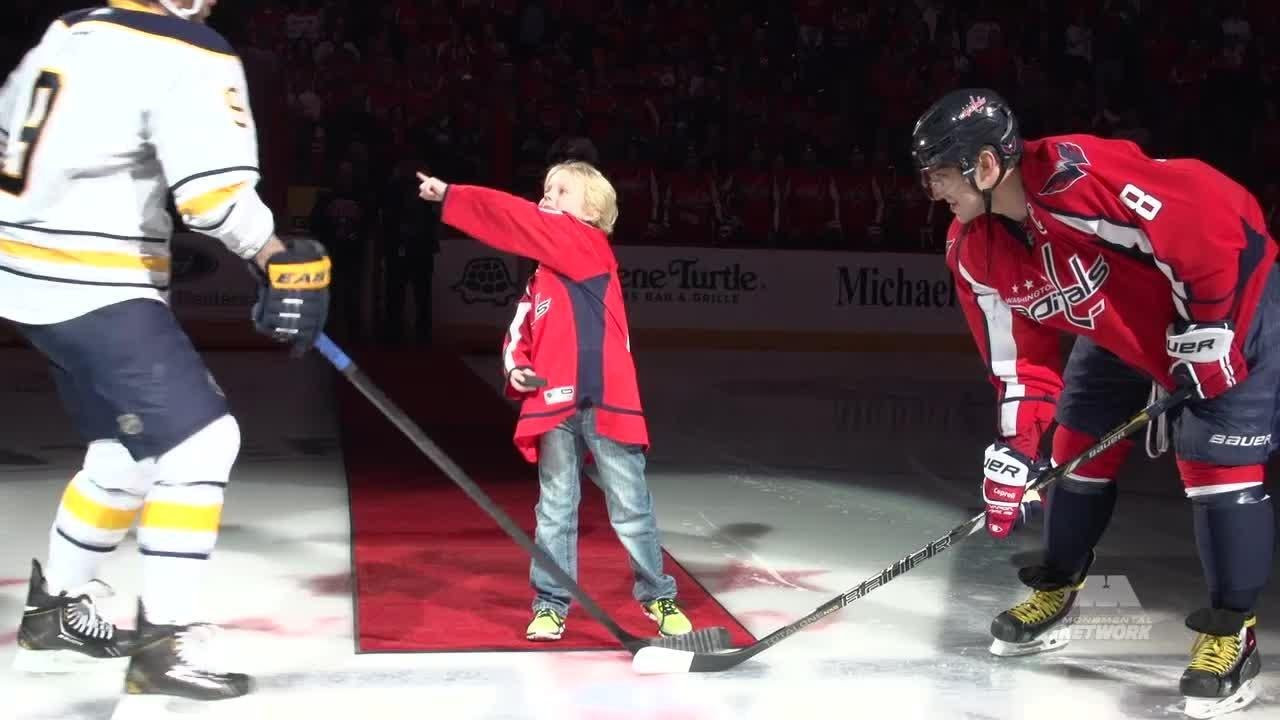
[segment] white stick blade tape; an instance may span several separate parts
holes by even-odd
[[[642,674],[658,674],[685,673],[689,672],[694,656],[692,652],[654,646],[647,646],[640,649],[633,658],[633,670]]]

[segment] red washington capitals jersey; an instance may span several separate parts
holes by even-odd
[[[955,279],[958,297],[998,395],[998,435],[1020,451],[1034,456],[1041,434],[1049,425],[1060,389],[1062,360],[1057,330],[1083,335],[1171,390],[1165,334],[1175,319],[1199,322],[1234,321],[1237,345],[1243,343],[1268,272],[1276,261],[1276,244],[1267,236],[1260,206],[1247,190],[1207,164],[1193,159],[1150,159],[1132,142],[1082,135],[1064,135],[1026,142],[1020,168],[1029,214],[1022,224],[998,215],[982,216],[964,225],[955,220],[948,232],[946,259]]]
[[[528,461],[537,462],[540,436],[584,407],[595,407],[596,432],[618,442],[649,447],[647,426],[642,409],[616,258],[606,233],[558,210],[539,208],[535,203],[487,188],[454,184],[448,187],[442,206],[442,221],[492,247],[539,261],[504,342],[504,371],[524,365],[548,381],[548,386],[524,395],[513,441]]]

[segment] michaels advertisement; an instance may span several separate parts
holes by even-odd
[[[844,332],[953,333],[965,331],[950,275],[941,257],[924,255],[843,253],[808,251],[625,247],[616,249],[633,328],[694,328],[724,330],[839,333]]]
[[[967,334],[949,271],[941,255],[632,246],[615,246],[630,324],[634,330],[693,329],[756,332]],[[443,326],[484,326],[504,328],[510,320],[532,263],[462,238],[443,238],[437,259],[434,286],[436,321]]]

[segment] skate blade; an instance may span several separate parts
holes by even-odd
[[[129,657],[105,658],[97,658],[70,650],[35,650],[19,647],[15,655],[13,666],[15,672],[33,674],[58,674],[109,671],[123,671],[127,666]]]
[[[1200,719],[1212,718],[1242,709],[1251,703],[1256,697],[1256,691],[1254,687],[1254,678],[1244,682],[1234,694],[1228,697],[1219,699],[1187,697],[1184,712],[1188,717]]]
[[[1013,643],[994,638],[988,652],[1000,657],[1012,657],[1030,655],[1060,649],[1069,643],[1071,636],[1071,629],[1069,626],[1052,630],[1031,641],[1024,643]]]
[[[260,716],[252,711],[252,693],[240,697],[203,701],[173,696],[149,694],[143,695],[124,694],[115,707],[111,720],[186,720],[204,718],[226,718],[235,717],[239,720],[255,720]]]

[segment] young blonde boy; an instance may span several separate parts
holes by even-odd
[[[543,198],[535,204],[500,191],[473,186],[451,185],[419,173],[421,198],[442,203],[442,221],[488,245],[538,261],[510,326],[502,354],[508,393],[523,401],[513,440],[524,457],[538,466],[540,487],[535,538],[571,577],[577,578],[577,520],[581,476],[588,454],[594,462],[593,479],[604,492],[612,526],[628,552],[635,579],[633,595],[664,636],[688,633],[693,627],[677,603],[675,579],[665,573],[652,500],[644,475],[649,439],[641,405],[616,259],[608,238],[618,217],[616,192],[607,179],[588,162],[570,161],[552,166],[545,177]],[[529,640],[558,640],[562,635],[572,597],[534,561],[530,571],[534,615],[525,632]]]

